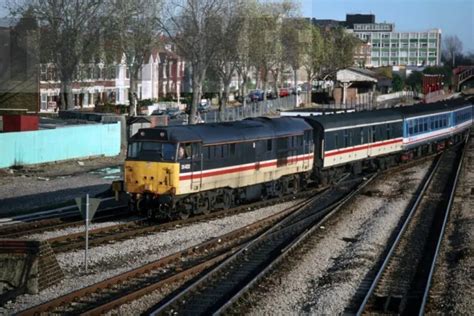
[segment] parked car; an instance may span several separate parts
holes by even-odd
[[[272,88],[268,88],[267,91],[267,99],[274,99],[278,96],[277,95],[273,89]]]
[[[169,119],[175,119],[180,118],[180,117],[183,113],[177,108],[169,108],[165,110],[157,110],[153,111],[151,115],[168,115]]]
[[[286,97],[290,95],[290,92],[288,88],[280,88],[279,91],[279,96],[282,97]]]
[[[257,90],[251,90],[248,95],[250,99],[252,102],[263,101],[264,99],[264,91],[259,89],[255,89]]]
[[[207,100],[206,99],[202,99],[199,105],[197,111],[203,113],[208,112],[211,108],[210,102]]]

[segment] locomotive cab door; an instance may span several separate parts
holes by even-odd
[[[196,191],[200,190],[202,185],[202,179],[203,161],[203,157],[200,143],[192,143],[191,146],[192,146],[191,167],[191,190]]]

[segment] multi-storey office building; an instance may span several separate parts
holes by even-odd
[[[394,24],[384,23],[362,23],[354,25],[352,30],[357,37],[371,45],[371,65],[366,65],[376,67],[394,65],[429,66],[439,65],[440,61],[441,53],[440,47],[441,43],[441,30],[437,29],[431,30],[424,32],[394,32]]]
[[[435,29],[423,32],[396,32],[394,23],[375,23],[375,15],[371,14],[346,14],[346,21],[327,20],[311,19],[311,22],[323,28],[344,27],[364,42],[363,48],[356,52],[355,61],[356,65],[368,67],[374,67],[398,65],[421,66],[432,66],[440,64],[441,51],[440,47],[441,43],[441,30]]]

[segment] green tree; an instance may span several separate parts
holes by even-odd
[[[422,72],[414,71],[407,77],[406,81],[406,85],[410,87],[413,91],[417,91],[420,92],[421,90],[423,80],[423,76]]]
[[[392,85],[393,89],[395,92],[402,91],[404,87],[404,83],[403,80],[400,75],[396,74],[393,74],[392,79]]]

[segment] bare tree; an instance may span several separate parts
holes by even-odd
[[[451,36],[447,35],[444,39],[443,43],[444,49],[443,51],[445,55],[447,60],[452,60],[452,67],[454,68],[456,64],[456,55],[460,55],[461,54],[463,49],[463,45],[461,41],[456,35]]]
[[[283,58],[284,62],[290,66],[293,72],[293,85],[295,89],[297,93],[298,77],[298,71],[302,65],[304,49],[304,46],[309,38],[307,30],[309,22],[303,19],[294,18],[292,19],[286,19],[284,22],[282,32]],[[294,99],[297,103],[297,98]]]
[[[14,15],[22,14],[28,10],[37,19],[41,32],[41,49],[42,61],[46,60],[50,61],[54,64],[61,82],[61,105],[62,109],[74,109],[72,89],[72,83],[79,66],[83,60],[83,55],[99,48],[100,33],[102,29],[102,25],[100,17],[105,4],[103,0],[30,0],[25,3],[24,1],[18,2],[14,1],[9,4],[10,12]]]
[[[239,93],[242,99],[242,105],[245,109],[247,100],[246,96],[247,94],[247,88],[250,78],[250,73],[252,66],[252,61],[250,48],[251,38],[251,21],[255,18],[256,10],[258,3],[254,0],[246,0],[242,9],[242,27],[236,39],[235,40],[237,44],[237,56],[236,70],[241,80],[240,85],[240,91]]]
[[[325,45],[326,42],[322,36],[319,28],[311,24],[306,24],[302,32],[305,39],[302,46],[302,59],[301,63],[306,72],[307,76],[307,86],[308,100],[311,100],[311,95],[312,83],[321,72],[324,65],[327,57],[331,53],[329,45]]]
[[[193,98],[189,113],[189,124],[195,123],[196,119],[197,108],[200,102],[203,84],[207,70],[217,53],[216,47],[219,47],[219,39],[214,36],[216,30],[220,29],[219,23],[223,14],[224,4],[223,0],[170,0],[165,7],[161,26],[164,31],[176,46],[180,55],[184,57],[191,66]]]
[[[129,115],[133,116],[137,115],[138,86],[139,76],[143,65],[147,63],[153,50],[159,46],[160,24],[159,20],[161,5],[161,1],[156,0],[152,1],[146,0],[116,0],[111,2],[110,11],[109,27],[108,29],[112,36],[116,38],[115,47],[121,62],[122,56],[125,58],[125,63],[129,70],[130,86],[128,95],[129,103]]]
[[[213,61],[213,66],[218,77],[222,88],[219,107],[220,121],[224,120],[224,116],[230,93],[230,85],[233,77],[238,67],[239,61],[238,55],[239,49],[239,40],[240,33],[244,30],[245,22],[244,13],[245,15],[244,7],[245,8],[243,0],[224,0],[225,4],[221,18],[220,27],[214,34],[215,37],[219,39],[219,45],[215,48],[217,52]]]
[[[280,75],[285,69],[286,65],[283,58],[283,52],[285,49],[282,44],[282,26],[284,19],[293,16],[297,8],[296,4],[290,0],[285,0],[278,2],[261,2],[258,8],[256,17],[251,22],[251,30],[250,35],[251,39],[250,48],[252,62],[257,71],[257,75],[261,76],[264,91],[266,92],[269,79],[268,76],[270,72],[274,80],[274,93],[278,94],[278,83],[280,79]]]

